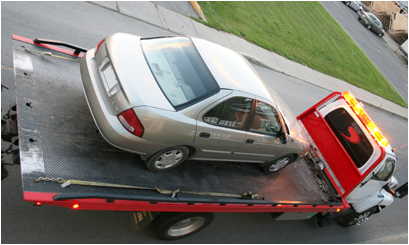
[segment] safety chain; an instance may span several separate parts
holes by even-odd
[[[63,179],[59,178],[54,178],[44,177],[46,178],[42,177],[40,177],[36,179],[35,178],[34,182],[37,183],[40,181],[44,181],[53,182],[61,183],[66,182]]]
[[[25,50],[27,52],[43,55],[53,57],[67,60],[77,62],[81,62],[77,59],[73,59],[66,57],[52,54],[51,52],[44,52],[28,49],[23,46],[22,46]]]

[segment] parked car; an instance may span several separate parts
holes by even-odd
[[[246,162],[260,164],[267,173],[278,171],[308,152],[309,142],[296,119],[290,112],[283,113],[280,109],[287,107],[273,97],[274,91],[270,91],[255,70],[242,55],[216,44],[198,38],[180,37],[165,37],[143,38],[132,34],[116,33],[102,40],[95,48],[88,51],[81,60],[81,73],[85,95],[92,115],[99,131],[106,141],[118,148],[141,155],[150,171],[163,171],[176,167],[186,159],[212,161]]]
[[[376,16],[371,13],[369,13],[362,11],[358,11],[358,19],[367,29],[372,31],[375,33],[380,37],[384,36],[385,32],[383,29],[383,27],[382,23]]]
[[[360,1],[343,1],[346,5],[347,6],[351,8],[352,9],[357,12],[358,11],[362,11],[363,9],[362,5]]]

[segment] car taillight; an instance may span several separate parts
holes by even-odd
[[[95,50],[94,56],[95,54],[96,56],[96,54],[98,51],[100,47],[103,43],[105,40],[106,39],[102,39],[98,44]]]
[[[144,132],[144,129],[142,125],[136,115],[133,109],[129,109],[125,111],[118,115],[118,118],[119,120],[126,129],[133,134],[141,138]]]
[[[388,141],[384,136],[380,130],[372,120],[360,104],[350,92],[346,91],[343,94],[343,96],[354,112],[356,114],[372,136],[377,142],[380,146],[384,146],[385,148],[388,144]]]

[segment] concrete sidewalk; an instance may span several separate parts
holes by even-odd
[[[250,61],[276,71],[296,78],[324,89],[331,91],[350,91],[357,98],[361,101],[371,105],[374,107],[383,109],[406,119],[408,118],[408,109],[405,108],[376,95],[338,79],[316,71],[252,44],[234,35],[208,27],[185,16],[184,14],[197,17],[197,13],[189,14],[193,7],[189,9],[190,3],[186,2],[176,12],[153,2],[133,2],[122,1],[118,2],[91,2],[97,5],[116,11],[124,15],[140,20],[175,33],[175,34],[202,38],[231,49],[242,54]]]

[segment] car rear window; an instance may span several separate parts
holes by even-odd
[[[153,75],[164,94],[173,107],[178,110],[186,107],[198,101],[217,93],[220,89],[218,85],[189,37],[171,37],[165,38],[145,39],[141,40],[141,44],[144,55]]]
[[[331,112],[324,117],[326,121],[355,164],[359,168],[363,166],[367,162],[371,156],[373,152],[373,147],[364,133],[356,122],[344,108],[340,108]]]

